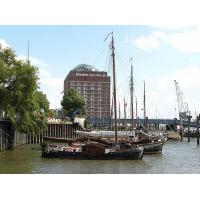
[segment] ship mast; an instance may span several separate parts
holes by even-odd
[[[136,129],[137,131],[138,123],[138,115],[137,102],[137,97],[136,100]]]
[[[119,127],[118,125],[120,131],[121,127],[120,124],[121,116],[120,105],[120,101],[119,104],[119,111],[118,109],[119,113]]]
[[[114,43],[113,32],[112,32],[108,34],[104,41],[107,40],[108,36],[112,35],[111,43],[110,47],[111,51],[112,62],[113,72],[113,95],[114,111],[114,121],[115,125],[114,123],[115,137],[115,145],[117,145],[117,106],[116,102],[117,104],[116,99],[116,84],[115,69],[115,53],[114,48],[115,50]]]
[[[115,58],[114,43],[113,32],[111,33],[112,35],[111,45],[112,55],[111,53],[112,58],[113,74],[113,95],[114,99],[113,97],[114,103],[114,110],[115,126],[115,145],[117,145],[117,113],[116,98],[116,84],[115,69]]]
[[[126,112],[126,102],[124,97],[124,121],[125,119],[124,124],[125,132],[127,128]]]
[[[110,123],[110,127],[112,131],[113,129],[113,119],[112,121],[113,117],[113,97],[112,97],[111,110]]]
[[[131,70],[130,85],[130,89],[131,103],[131,117],[132,131],[134,135],[134,113],[133,98],[133,68],[132,61],[132,57],[130,58],[131,64]]]
[[[144,83],[144,97],[143,101],[144,107],[143,109],[144,113],[143,112],[144,116],[144,126],[146,130],[146,124],[147,126],[146,121],[146,97],[145,84],[145,80]]]

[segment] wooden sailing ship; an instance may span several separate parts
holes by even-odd
[[[147,154],[151,154],[160,153],[162,152],[162,148],[164,143],[164,141],[160,141],[156,140],[154,142],[154,139],[149,136],[149,138],[146,138],[150,140],[145,143],[145,142],[142,144],[140,145],[144,147],[144,153]],[[147,126],[146,111],[146,95],[145,84],[145,80],[144,82],[144,97],[143,101],[144,105],[143,112],[144,110],[144,122],[143,126],[145,130],[145,132],[146,130],[148,135]]]
[[[122,139],[122,144],[124,141],[124,143],[132,145],[139,145],[143,147],[144,147],[144,154],[149,154],[160,153],[162,152],[163,142],[165,141],[161,141],[155,140],[151,137],[150,136],[147,130],[146,111],[146,99],[145,84],[145,80],[144,82],[143,107],[144,105],[143,110],[144,121],[142,125],[144,131],[140,130],[137,130],[137,126],[135,131],[137,131],[138,132],[134,132],[134,114],[133,103],[133,99],[134,93],[133,95],[134,90],[133,77],[133,71],[132,58],[130,59],[131,63],[131,68],[130,85],[130,89],[131,103],[130,108],[131,106],[131,113],[132,121],[131,125],[134,138],[134,140],[131,138],[127,140],[128,139]],[[137,116],[137,99],[136,102],[136,118],[138,121]],[[144,139],[137,139],[140,138],[142,134],[143,138]],[[136,135],[138,136],[137,138]]]
[[[117,125],[116,92],[116,88],[115,65],[115,50],[114,43],[113,32],[106,37],[111,36],[111,46],[110,44],[112,60],[113,76],[113,91],[114,113],[114,129],[115,133],[114,142],[108,142],[107,140],[103,140],[103,138],[87,137],[80,138],[77,140],[65,140],[61,138],[44,138],[44,142],[42,144],[42,157],[57,157],[61,158],[80,159],[88,159],[115,160],[124,159],[129,160],[142,159],[144,151],[144,147],[136,145],[131,145],[127,143],[122,143],[118,141]]]

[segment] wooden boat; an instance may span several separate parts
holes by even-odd
[[[156,143],[151,142],[153,143],[148,143],[140,145],[144,147],[144,154],[153,154],[162,153],[162,151],[163,143],[161,142],[154,142]]]
[[[87,138],[80,138],[74,141],[73,140],[69,140],[57,138],[43,138],[45,142],[41,144],[42,148],[42,157],[53,157],[60,158],[79,159],[83,159],[106,160],[115,160],[128,159],[133,160],[138,159],[142,159],[144,151],[144,147],[140,146],[130,145],[122,145],[118,143],[117,134],[117,122],[116,99],[116,94],[115,71],[115,58],[113,33],[111,33],[107,36],[112,35],[111,45],[110,46],[112,51],[113,71],[113,81],[114,87],[113,91],[114,101],[115,126],[115,142],[110,142],[102,138],[97,138],[93,137]]]
[[[145,138],[147,139],[143,139],[136,141],[134,141],[122,139],[122,143],[123,142],[127,144],[134,145],[138,145],[144,147],[144,154],[151,154],[162,153],[163,142],[156,141],[156,142],[149,140],[151,139]]]
[[[42,146],[42,157],[51,158],[65,158],[72,159],[93,160],[131,160],[142,159],[144,151],[144,147],[133,146],[131,147],[121,149],[120,147],[118,148],[112,147],[114,148],[106,147],[106,145],[105,145],[98,143],[92,142],[90,143],[78,143],[80,144],[75,143],[68,145],[63,145],[43,143]]]

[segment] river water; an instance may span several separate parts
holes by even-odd
[[[186,174],[200,173],[200,147],[198,147],[196,143],[196,139],[192,139],[189,144],[186,139],[182,142],[170,142],[164,144],[162,154],[144,155],[142,160],[136,160],[120,161],[116,160],[110,161],[78,160],[58,159],[54,159],[42,158],[39,144],[29,145],[22,145],[15,149],[0,152],[0,173],[3,174],[71,174],[137,174]]]

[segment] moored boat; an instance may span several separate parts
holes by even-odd
[[[142,145],[140,145],[144,147],[144,154],[153,154],[162,153],[162,151],[163,143],[162,142],[158,142],[152,143],[154,142],[150,143],[147,143]]]
[[[144,147],[134,146],[126,146],[120,147],[120,145],[111,147],[112,146],[108,145],[102,143],[91,141],[87,142],[76,143],[78,142],[71,143],[71,139],[70,141],[69,139],[70,143],[65,143],[68,141],[61,138],[55,138],[57,139],[49,138],[49,141],[47,137],[46,136],[45,141],[45,142],[41,144],[42,148],[42,157],[51,158],[55,157],[56,158],[80,159],[97,160],[131,160],[142,159],[144,152]]]
[[[143,139],[136,141],[126,140],[124,139],[121,141],[127,144],[134,145],[138,145],[144,147],[144,154],[151,154],[162,153],[163,142],[157,141],[151,141],[150,139],[146,138],[147,139]]]
[[[135,145],[129,146],[131,145],[125,145],[121,148],[120,143],[118,140],[117,131],[117,122],[116,99],[116,92],[115,65],[115,61],[114,42],[113,33],[110,33],[106,38],[107,39],[111,34],[112,38],[110,46],[112,59],[113,75],[113,92],[115,124],[114,125],[115,137],[114,142],[107,141],[102,138],[81,138],[74,141],[69,141],[61,138],[61,139],[57,138],[53,139],[51,137],[51,143],[48,143],[48,138],[45,138],[44,143],[42,143],[42,157],[56,157],[63,158],[80,159],[84,159],[107,160],[111,160],[128,159],[133,160],[138,159],[142,159],[144,151],[144,147],[139,146]],[[58,143],[60,139],[61,144]]]

